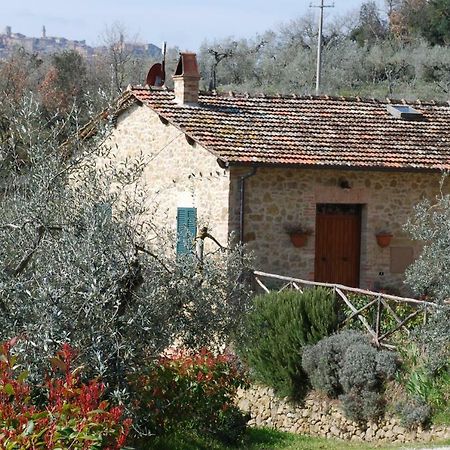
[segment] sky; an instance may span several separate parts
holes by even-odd
[[[316,5],[320,4],[320,0],[180,0],[163,1],[139,0],[74,0],[70,1],[58,0],[23,0],[9,1],[3,0],[0,9],[0,31],[7,25],[12,26],[12,31],[35,37],[40,36],[43,24],[46,28],[47,35],[79,40],[85,39],[89,45],[99,44],[106,28],[117,22],[125,27],[128,35],[138,42],[153,43],[160,46],[163,41],[167,41],[169,46],[178,46],[183,50],[196,50],[205,39],[212,40],[232,36],[237,37],[251,37],[268,29],[276,29],[282,24],[302,15],[313,12],[318,15],[318,8],[310,9],[310,4]],[[362,0],[334,0],[335,7],[325,9],[327,16],[341,15],[358,10]],[[324,4],[332,4],[333,0],[324,0]]]

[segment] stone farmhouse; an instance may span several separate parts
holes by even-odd
[[[178,231],[177,253],[186,252],[183,230],[187,228],[194,234],[203,226],[224,246],[232,234],[245,243],[254,253],[258,270],[310,280],[338,283],[370,289],[401,288],[405,269],[420,253],[421,243],[411,241],[403,227],[418,202],[425,197],[432,199],[439,193],[443,170],[450,169],[450,108],[449,104],[399,102],[337,97],[260,96],[208,93],[199,93],[199,75],[195,54],[183,53],[180,58],[174,79],[174,91],[153,87],[130,87],[119,100],[116,125],[111,138],[120,159],[140,153],[153,155],[144,175],[152,191],[157,192],[161,210],[156,217],[164,225]],[[299,243],[287,233],[287,228],[300,228],[308,234]]]

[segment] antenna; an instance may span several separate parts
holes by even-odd
[[[166,55],[167,43],[165,40],[162,45],[162,83],[163,87],[165,83],[166,67]]]
[[[147,75],[146,80],[146,85],[153,87],[163,87],[165,83],[165,72],[166,50],[166,42],[164,42],[162,48],[162,63],[155,63],[150,69]]]
[[[320,95],[321,68],[322,64],[322,53],[323,17],[324,8],[330,8],[334,7],[334,3],[330,5],[324,5],[324,0],[321,0],[320,5],[312,5],[311,3],[309,7],[320,8],[318,37],[317,56],[316,81],[316,95]]]

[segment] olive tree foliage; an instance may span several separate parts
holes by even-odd
[[[86,129],[62,147],[58,136],[66,125],[63,120],[43,124],[38,104],[30,97],[8,116],[9,132],[2,135],[0,154],[1,186],[0,201],[0,340],[18,337],[17,351],[34,376],[47,365],[46,357],[54,353],[66,341],[80,351],[80,363],[85,365],[89,375],[101,375],[111,389],[120,388],[126,373],[136,370],[150,357],[157,355],[176,341],[192,349],[227,342],[247,307],[249,292],[240,277],[245,263],[238,250],[226,249],[207,255],[201,264],[191,255],[174,259],[174,235],[152,223],[152,207],[140,176],[152,155],[144,155],[119,163],[109,162],[108,128],[97,123],[96,132],[88,139],[80,138],[88,133]],[[76,123],[77,112],[72,110],[68,123]]]
[[[450,280],[449,276],[450,270],[450,199],[448,179],[448,173],[441,178],[440,194],[433,200],[424,200],[417,205],[413,215],[405,226],[415,240],[423,241],[423,248],[419,257],[406,271],[406,283],[419,295],[425,295],[428,301],[437,303],[436,308],[430,308],[430,317],[428,322],[413,332],[412,336],[417,355],[409,360],[415,364],[416,373],[423,373],[425,377],[433,379],[437,382],[442,376],[442,386],[445,386],[444,378],[450,375]],[[442,392],[446,391],[442,387]]]
[[[317,42],[317,17],[312,14],[299,18],[281,26],[278,30],[268,31],[251,39],[226,39],[222,41],[204,42],[199,55],[201,71],[204,79],[209,80],[214,72],[215,76],[214,85],[222,90],[235,90],[253,93],[263,92],[267,94],[283,93],[304,95],[314,93],[316,72]],[[365,68],[371,44],[362,47],[351,37],[358,24],[358,17],[351,15],[326,20],[323,38],[323,66],[322,89],[325,93],[338,94],[359,93],[372,79]]]
[[[359,13],[335,18],[329,13],[325,16],[323,37],[322,92],[331,95],[347,95],[382,98],[404,98],[410,100],[447,100],[449,85],[448,64],[450,49],[438,41],[431,41],[425,36],[407,27],[400,33],[396,21],[400,20],[400,14],[421,15],[414,12],[421,5],[419,0],[415,6],[405,1],[387,1],[388,19],[377,9],[377,5],[370,1],[363,4]],[[315,86],[317,47],[317,16],[306,15],[267,32],[246,39],[232,38],[203,42],[199,54],[199,59],[204,88],[215,88],[222,91],[234,90],[240,92],[274,94],[278,93],[304,95],[314,94]]]
[[[450,279],[448,275],[450,271],[450,195],[444,191],[446,187],[448,193],[448,179],[446,174],[441,181],[441,194],[433,201],[425,199],[416,206],[413,215],[406,225],[406,229],[414,239],[424,242],[422,251],[418,259],[406,270],[406,283],[419,295],[426,295],[433,301],[441,303],[450,298]]]

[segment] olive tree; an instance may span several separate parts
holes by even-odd
[[[8,132],[1,134],[0,161],[1,184],[0,203],[0,340],[19,337],[17,347],[33,375],[46,364],[46,356],[54,353],[65,341],[80,350],[80,363],[85,364],[90,375],[101,375],[112,389],[121,387],[125,373],[138,369],[145,359],[157,355],[175,341],[191,348],[227,342],[247,307],[249,294],[241,275],[244,264],[240,251],[218,248],[214,255],[206,255],[200,264],[194,254],[176,260],[169,249],[173,238],[169,232],[152,223],[151,206],[146,205],[145,187],[139,180],[149,156],[145,155],[124,162],[99,165],[98,160],[108,161],[108,127],[93,123],[87,128],[75,128],[75,137],[61,145],[60,136],[67,123],[62,120],[43,123],[38,104],[30,97],[3,120],[8,122]],[[77,112],[72,110],[68,123],[76,123]]]
[[[411,286],[418,295],[428,295],[433,301],[442,302],[450,298],[450,279],[448,275],[450,271],[450,254],[448,250],[450,246],[450,195],[444,192],[444,187],[447,183],[447,175],[441,179],[441,193],[433,200],[425,199],[416,206],[413,215],[407,223],[406,228],[411,234],[413,238],[424,243],[422,251],[419,257],[408,269],[406,275],[406,283]]]
[[[407,269],[406,282],[418,295],[426,295],[427,299],[438,304],[435,308],[430,309],[430,316],[427,323],[412,332],[412,340],[416,353],[410,362],[416,373],[420,373],[423,380],[420,384],[411,383],[410,388],[415,395],[436,407],[442,401],[445,405],[445,400],[448,396],[448,377],[450,373],[450,280],[449,276],[450,266],[450,198],[447,175],[442,177],[440,193],[435,199],[424,200],[417,205],[413,215],[406,226],[413,238],[423,242],[423,249],[418,259]],[[421,388],[421,383],[433,383],[433,395],[424,389],[413,390],[417,385]]]

